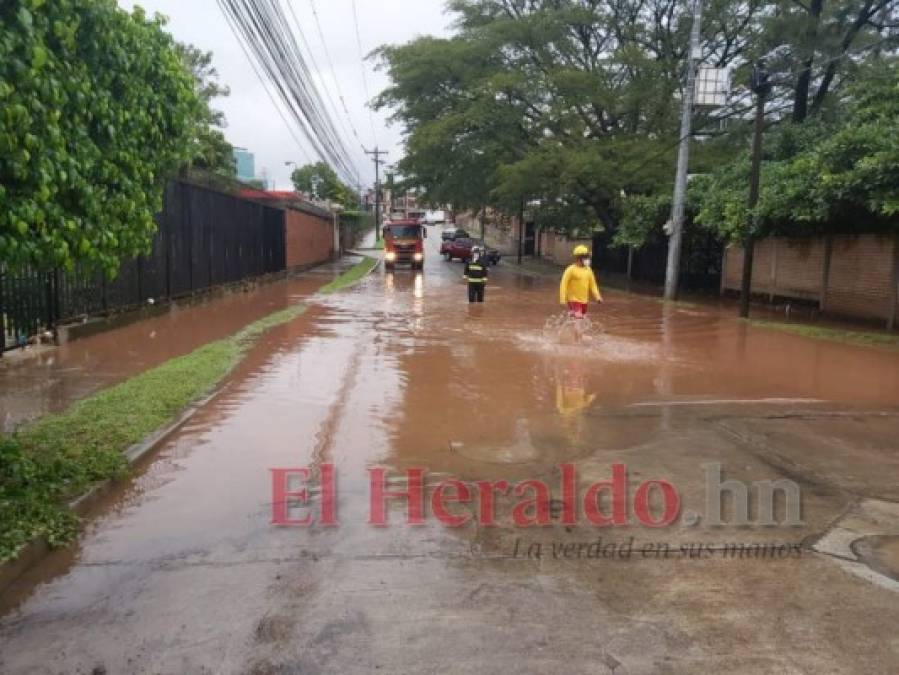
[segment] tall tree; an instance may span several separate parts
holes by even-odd
[[[780,93],[791,98],[791,117],[794,122],[803,122],[809,115],[822,111],[831,94],[858,73],[858,68],[876,48],[888,48],[895,43],[897,0],[779,0],[772,4],[765,16],[763,33],[754,50],[756,56],[769,55],[773,76],[781,84]]]
[[[82,260],[115,271],[121,259],[139,254],[149,247],[156,229],[154,214],[161,208],[163,181],[187,160],[203,118],[203,107],[161,18],[148,19],[140,8],[127,14],[112,0],[7,0],[0,5],[0,257],[4,265],[69,266]]]
[[[236,165],[233,146],[226,139],[224,133],[227,123],[224,113],[213,106],[216,100],[230,95],[230,89],[219,82],[219,74],[213,63],[213,52],[199,50],[195,46],[178,43],[177,48],[182,60],[192,77],[197,95],[204,106],[202,124],[191,153],[191,164],[196,167],[230,177],[236,176]]]
[[[351,188],[342,183],[332,168],[324,162],[318,162],[314,164],[308,164],[298,168],[293,171],[291,178],[296,190],[309,194],[315,194],[321,199],[336,202],[347,208],[357,206],[358,198]]]
[[[749,162],[745,153],[723,170],[696,180],[691,187],[699,221],[729,239],[739,239],[750,226],[756,235],[778,234],[796,236],[833,232],[899,231],[899,152],[895,140],[899,135],[899,60],[891,59],[875,63],[841,95],[841,106],[833,119],[811,119],[800,125],[788,124],[768,134],[762,171],[762,189],[758,205],[752,213],[747,208],[746,191]]]
[[[446,202],[515,204],[524,196],[537,205],[537,217],[558,228],[588,226],[598,221],[608,227],[617,226],[621,192],[643,192],[668,181],[676,138],[678,100],[689,29],[685,3],[675,0],[454,0],[448,4],[456,16],[457,34],[448,40],[426,38],[380,51],[392,83],[376,103],[395,110],[394,117],[407,131],[407,156],[399,163],[402,171]],[[743,2],[718,2],[707,23],[704,42],[706,59],[724,67],[742,58],[753,32],[745,28],[759,12],[763,0]]]

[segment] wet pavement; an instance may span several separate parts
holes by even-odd
[[[341,261],[320,266],[286,281],[270,282],[249,282],[211,296],[199,296],[193,300],[186,299],[152,311],[153,316],[53,348],[30,348],[8,352],[0,361],[0,430],[7,433],[44,414],[65,409],[75,401],[170,359],[187,353],[211,341],[233,334],[249,323],[286,307],[330,281],[355,259],[348,257]]]
[[[0,623],[1,673],[434,673],[463,672],[691,673],[699,671],[812,673],[895,672],[899,667],[899,582],[895,578],[899,491],[899,352],[816,341],[750,326],[714,309],[665,305],[652,299],[608,290],[589,342],[568,346],[544,326],[557,311],[555,283],[503,265],[493,271],[485,306],[468,306],[461,264],[439,260],[433,235],[425,273],[377,271],[350,291],[306,299],[310,311],[265,335],[229,380],[227,388],[166,443],[157,457],[99,507],[77,548],[52,554],[3,598],[5,614]],[[625,526],[596,527],[580,512],[574,523],[554,507],[545,526],[514,527],[515,505],[531,493],[495,497],[496,523],[446,527],[428,507],[422,525],[406,525],[402,501],[390,502],[387,527],[371,526],[369,468],[386,467],[391,491],[406,489],[405,470],[425,467],[428,487],[455,476],[473,490],[476,482],[542,480],[560,500],[563,462],[574,464],[580,496],[593,482],[611,479],[614,463],[626,464],[630,511]],[[272,469],[328,466],[337,466],[337,527],[273,527]],[[709,465],[720,464],[728,481],[791,480],[801,492],[801,522],[787,526],[790,502],[779,492],[772,511],[780,525],[736,524],[737,504],[725,498],[721,525],[708,523]],[[681,499],[680,516],[667,527],[651,527],[633,517],[641,482],[668,480]],[[449,507],[454,515],[476,515],[479,502]],[[323,497],[312,480],[313,516],[318,516]],[[658,490],[649,502],[650,518],[661,517]],[[303,292],[283,290],[288,302]],[[762,498],[749,502],[757,516]]]

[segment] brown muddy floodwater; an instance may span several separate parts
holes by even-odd
[[[608,291],[588,343],[565,346],[543,329],[558,310],[556,280],[520,275],[511,264],[494,269],[484,306],[468,306],[460,264],[441,261],[435,236],[424,274],[376,272],[351,291],[311,299],[308,313],[264,335],[223,391],[165,443],[156,458],[98,508],[76,549],[51,555],[7,594],[0,629],[0,672],[60,672],[160,673],[548,672],[564,661],[569,672],[891,672],[899,663],[891,627],[899,621],[896,594],[813,553],[783,562],[640,560],[619,563],[517,558],[515,540],[581,542],[603,537],[672,542],[785,541],[797,544],[819,535],[859,499],[896,500],[899,352],[814,341],[749,326],[714,308],[667,306],[649,298]],[[633,525],[611,532],[584,525],[516,529],[510,525],[508,500],[497,500],[498,526],[447,528],[430,518],[421,526],[405,526],[401,503],[391,504],[388,528],[369,526],[369,468],[388,468],[391,489],[403,489],[405,468],[426,467],[429,486],[451,475],[465,481],[541,479],[557,487],[559,463],[574,462],[581,482],[607,479],[612,463],[626,462],[630,481],[663,478],[676,485],[685,506],[701,504],[705,463],[719,462],[735,480],[796,479],[803,487],[803,525],[786,529],[676,525],[652,531]],[[273,468],[336,466],[339,527],[272,527]],[[293,282],[259,290],[275,305],[301,294]]]
[[[209,342],[233,334],[249,323],[302,300],[339,273],[348,261],[339,264],[323,266],[286,281],[248,285],[244,290],[232,290],[215,297],[189,302],[180,302],[162,309],[160,314],[54,348],[11,352],[0,360],[0,420],[3,432],[10,432],[23,423],[49,412],[56,412],[66,408],[73,402],[109,385],[114,384],[174,357],[185,354]]]

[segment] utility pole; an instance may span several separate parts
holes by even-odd
[[[381,235],[380,231],[381,221],[381,193],[379,168],[381,164],[386,163],[379,156],[389,154],[388,151],[381,151],[377,145],[373,151],[369,151],[365,150],[365,154],[372,155],[375,166],[375,226],[376,242],[380,241]]]
[[[764,127],[765,103],[767,97],[771,90],[768,73],[763,60],[759,60],[754,66],[750,80],[750,88],[756,95],[756,109],[752,150],[748,205],[750,214],[750,220],[754,219],[753,211],[757,205],[760,187],[760,172],[762,141]],[[749,315],[754,255],[754,237],[753,230],[754,222],[748,222],[746,228],[746,233],[743,240],[743,246],[744,254],[741,287],[739,316],[746,319]]]
[[[517,262],[518,266],[522,264],[522,263],[524,232],[524,224],[525,202],[523,197],[520,202],[519,215],[519,235],[518,239]]]
[[[676,176],[670,220],[666,227],[669,237],[668,255],[664,296],[666,300],[673,300],[677,297],[679,277],[685,203],[688,172],[690,143],[692,131],[692,117],[695,93],[696,74],[701,55],[700,35],[702,6],[700,0],[693,0],[693,17],[685,87],[683,94],[683,103]]]

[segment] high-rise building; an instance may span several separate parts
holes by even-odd
[[[242,181],[251,181],[255,179],[255,159],[254,154],[243,148],[234,147],[234,154],[237,171],[237,178]]]

